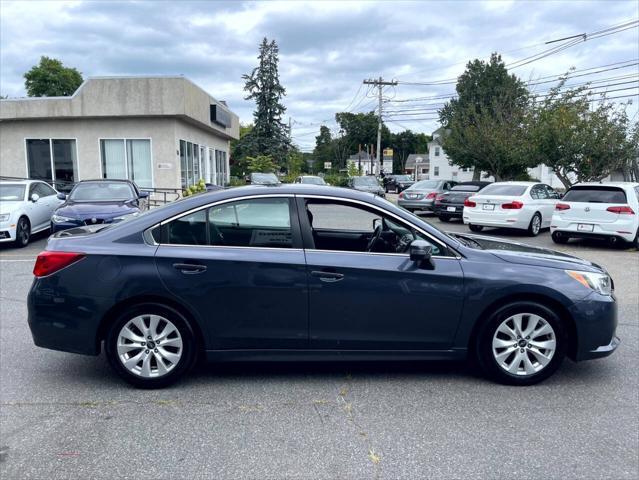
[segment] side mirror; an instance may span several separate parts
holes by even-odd
[[[140,199],[145,199],[149,197],[150,195],[151,194],[147,191],[140,191],[139,196]]]
[[[64,193],[60,192],[57,194],[57,198],[60,200],[66,200],[67,195]]]
[[[409,252],[410,260],[416,263],[419,267],[426,265],[431,268],[434,266],[432,262],[431,253],[432,255],[432,246],[427,242],[423,240],[413,240],[409,246]]]
[[[30,198],[32,202],[36,203],[39,200],[40,196],[38,194],[34,193],[33,193]]]

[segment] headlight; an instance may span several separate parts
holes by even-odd
[[[598,292],[603,295],[611,295],[612,291],[612,282],[610,276],[606,274],[578,271],[566,270],[566,273],[572,278],[588,288]]]
[[[67,217],[55,214],[51,216],[51,218],[54,223],[74,222],[77,221],[73,218]]]
[[[10,214],[0,214],[0,222],[5,222],[9,220],[10,216]]]
[[[113,222],[117,222],[129,219],[139,215],[139,211],[135,211],[137,212],[134,212],[123,215],[116,217],[113,218]]]

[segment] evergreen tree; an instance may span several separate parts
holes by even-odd
[[[288,153],[290,149],[290,142],[288,128],[282,121],[282,117],[286,109],[282,103],[282,99],[285,95],[285,88],[280,84],[278,71],[279,49],[275,41],[268,42],[268,38],[264,38],[259,48],[258,65],[251,73],[243,75],[245,82],[244,90],[248,92],[245,100],[254,100],[256,105],[254,116],[253,128],[244,138],[243,150],[246,154],[271,156],[278,165],[282,166],[286,164]]]

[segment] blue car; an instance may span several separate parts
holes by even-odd
[[[84,225],[105,224],[116,223],[134,216],[147,209],[149,193],[139,190],[135,183],[128,180],[86,180],[76,184],[68,195],[61,193],[57,194],[59,199],[66,200],[54,212],[51,218],[51,233]]]
[[[36,346],[94,356],[103,350],[114,370],[134,386],[150,388],[166,386],[188,372],[199,357],[212,361],[319,360],[385,360],[470,359],[478,363],[488,376],[504,384],[531,385],[550,376],[567,356],[577,361],[608,356],[616,349],[617,306],[612,279],[604,269],[587,261],[558,252],[471,234],[446,234],[420,218],[375,195],[346,189],[291,184],[266,187],[252,186],[210,192],[180,200],[118,224],[77,227],[53,235],[34,265],[35,278],[28,297],[28,321]]]

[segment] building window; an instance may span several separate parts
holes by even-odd
[[[439,176],[439,166],[435,166],[434,169],[434,176]]]
[[[66,189],[70,188],[72,183],[78,181],[78,173],[76,141],[71,139],[26,139],[26,146],[28,173],[29,178],[42,180],[56,185],[58,189]]]
[[[435,154],[436,158],[438,156],[440,156],[440,147],[435,147]]]
[[[227,174],[227,166],[226,162],[227,154],[225,151],[215,150],[216,159],[216,163],[217,185],[224,186],[226,182]]]
[[[136,183],[139,187],[146,188],[152,188],[153,184],[152,177],[152,164],[150,140],[146,139],[101,139],[100,141],[102,168],[102,174],[103,178],[115,179],[128,179]]]
[[[204,154],[206,147],[186,141],[180,139],[180,148],[181,185],[183,189],[198,183],[201,178],[203,178],[202,169],[202,162],[205,161]]]

